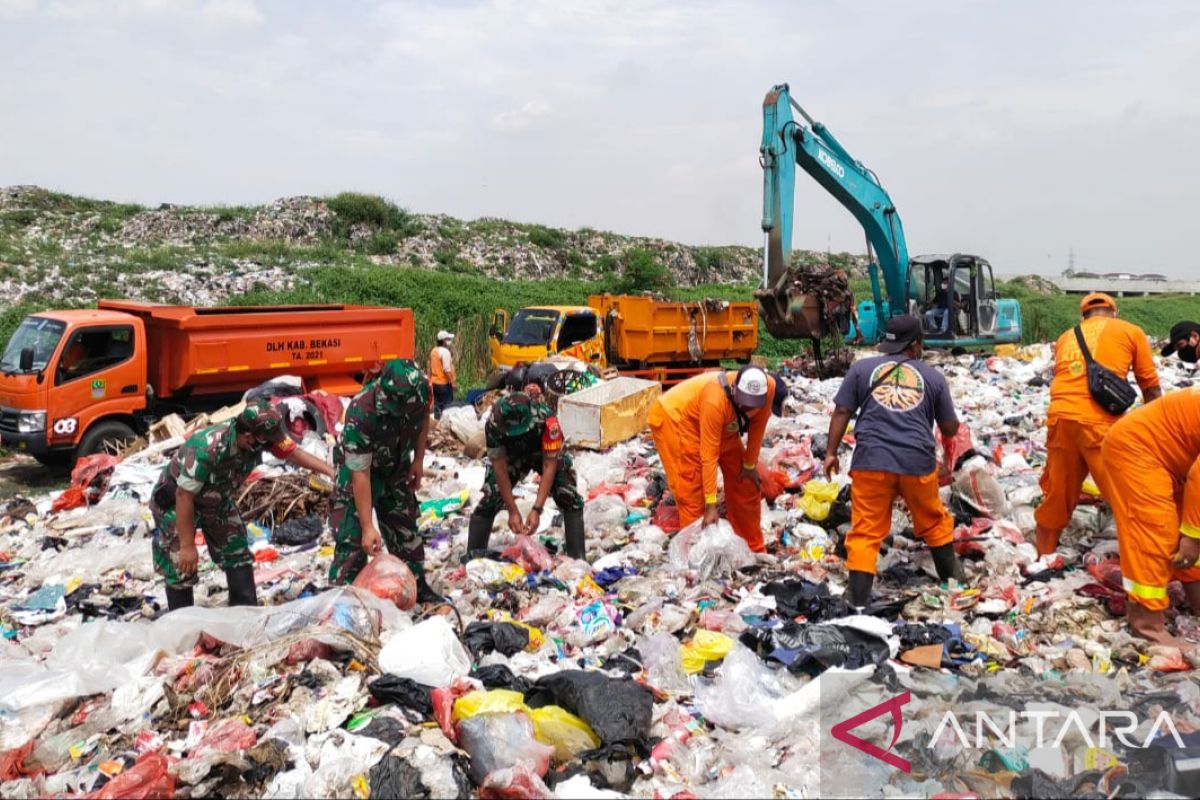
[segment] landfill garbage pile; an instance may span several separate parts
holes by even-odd
[[[648,436],[573,457],[586,504],[588,562],[563,557],[561,518],[549,501],[538,532],[514,537],[500,513],[487,552],[465,558],[467,515],[480,496],[485,462],[461,452],[483,429],[474,407],[449,408],[440,423],[442,450],[429,453],[420,496],[429,581],[447,603],[413,604],[411,576],[384,567],[350,587],[327,587],[332,538],[323,516],[322,491],[276,462],[257,469],[245,497],[261,608],[227,608],[225,582],[202,548],[197,606],[164,615],[164,592],[151,567],[146,496],[177,436],[83,471],[66,508],[60,494],[5,500],[0,529],[0,797],[122,797],[793,797],[838,796],[995,797],[1197,795],[1200,689],[1180,654],[1128,636],[1112,520],[1097,497],[1080,506],[1056,556],[1039,560],[1031,541],[1044,439],[1049,348],[1022,348],[1016,357],[932,357],[946,373],[964,424],[942,492],[957,521],[955,544],[968,572],[968,584],[938,583],[929,554],[898,505],[870,607],[855,615],[842,598],[847,573],[837,552],[849,524],[848,479],[819,472],[836,380],[792,379],[784,417],[771,421],[759,467],[768,553],[755,556],[727,525],[682,527]],[[1164,362],[1159,370],[1167,389],[1194,381],[1190,366]],[[1200,624],[1193,611],[1174,615],[1170,627],[1182,638],[1200,640]],[[303,446],[323,453],[336,424],[303,430]],[[531,478],[515,489],[522,510],[533,506],[537,486]]]

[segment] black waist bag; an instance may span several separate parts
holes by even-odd
[[[1088,389],[1094,400],[1105,410],[1111,414],[1118,415],[1124,414],[1136,401],[1137,393],[1124,377],[1095,362],[1085,341],[1081,326],[1076,326],[1074,332],[1086,364]]]

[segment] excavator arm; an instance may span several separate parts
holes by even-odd
[[[823,124],[814,121],[790,96],[787,84],[780,84],[767,93],[763,105],[763,133],[759,159],[764,171],[764,197],[762,227],[764,234],[764,287],[756,292],[768,328],[774,336],[817,339],[827,333],[821,298],[810,295],[789,265],[793,220],[796,164],[804,170],[854,215],[866,232],[870,273],[879,331],[888,315],[904,313],[906,275],[909,259],[902,223],[894,205],[874,173],[853,157]],[[884,310],[882,289],[886,289],[891,314]],[[803,120],[793,118],[793,109]]]

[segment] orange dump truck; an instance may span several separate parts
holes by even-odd
[[[555,355],[572,356],[601,367],[612,366],[624,374],[672,384],[727,360],[747,362],[758,346],[758,307],[756,302],[731,302],[719,300],[669,301],[643,295],[602,295],[590,295],[587,306],[541,306],[519,309],[510,321],[505,310],[497,310],[492,327],[491,355],[493,367],[505,370],[521,362],[529,363]]]
[[[30,315],[19,324],[0,358],[0,442],[6,448],[27,452],[44,463],[69,463],[74,457],[94,453],[112,441],[126,440],[144,432],[159,418],[173,412],[186,416],[236,401],[245,391],[280,375],[299,376],[307,389],[349,396],[359,389],[364,375],[385,360],[413,357],[415,336],[411,309],[337,305],[200,308],[102,299],[96,309],[51,311]]]

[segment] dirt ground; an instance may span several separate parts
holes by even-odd
[[[69,473],[65,470],[45,467],[31,457],[23,455],[0,455],[0,504],[6,503],[17,495],[29,497],[42,495],[51,490],[65,488],[69,483]]]

